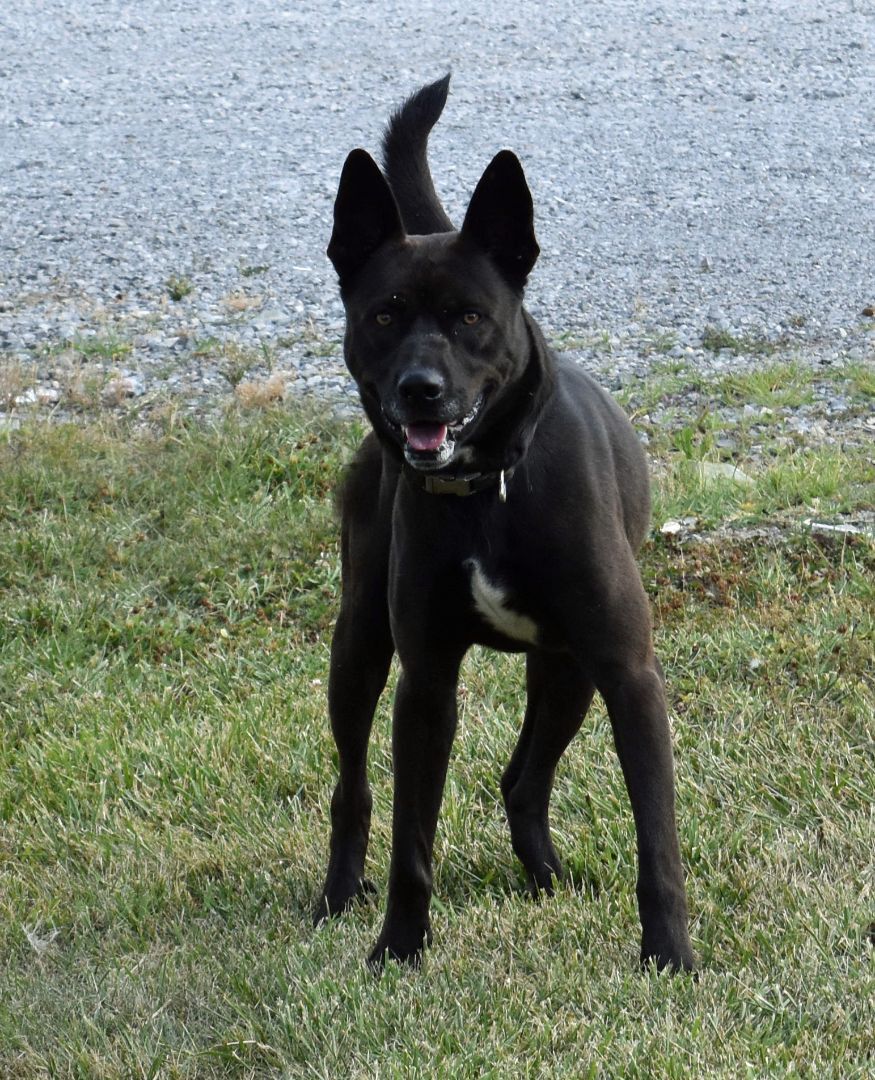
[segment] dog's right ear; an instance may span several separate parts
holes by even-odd
[[[351,151],[343,166],[334,208],[334,226],[327,253],[343,286],[359,270],[375,251],[388,241],[402,238],[405,234],[397,204],[387,182],[373,158],[363,148]]]

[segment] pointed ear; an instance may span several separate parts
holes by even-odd
[[[334,226],[327,253],[335,268],[342,285],[358,270],[377,249],[390,240],[403,238],[404,231],[397,205],[387,182],[373,158],[364,150],[356,149],[349,154],[343,166],[334,208]]]
[[[496,155],[482,176],[471,199],[461,231],[462,236],[470,239],[489,255],[507,281],[521,290],[538,256],[540,249],[535,237],[533,223],[533,203],[520,162],[510,150],[503,150]]]

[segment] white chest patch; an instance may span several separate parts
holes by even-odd
[[[538,632],[535,622],[528,617],[511,610],[506,606],[507,594],[502,587],[493,583],[486,577],[477,561],[473,559],[468,562],[471,573],[471,590],[475,607],[487,623],[503,635],[514,640],[526,642],[533,645],[537,644]]]

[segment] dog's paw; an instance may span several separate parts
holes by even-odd
[[[424,949],[432,944],[432,934],[430,926],[388,930],[384,929],[367,958],[367,965],[374,974],[378,975],[383,972],[387,958],[419,970],[422,963]]]
[[[650,941],[645,936],[642,940],[640,963],[643,971],[654,965],[658,971],[668,970],[672,974],[692,974],[695,979],[697,977],[695,959],[690,942],[685,934],[677,941],[671,941],[667,939],[660,942]]]
[[[377,890],[375,884],[368,879],[358,879],[354,884],[348,883],[344,884],[334,883],[327,884],[317,904],[314,909],[312,919],[314,927],[318,927],[329,919],[336,917],[350,910],[357,902],[362,901],[376,894]]]
[[[539,875],[527,874],[527,891],[529,898],[535,901],[553,897],[557,888],[564,882],[564,876],[560,866],[559,872],[546,868]]]

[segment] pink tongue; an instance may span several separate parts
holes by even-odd
[[[416,451],[434,451],[438,450],[447,437],[447,425],[434,423],[417,423],[408,425],[405,429],[405,433],[409,446]]]

